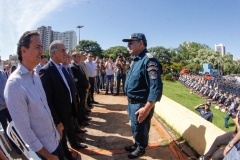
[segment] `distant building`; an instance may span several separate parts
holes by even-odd
[[[218,52],[223,56],[225,55],[225,46],[222,44],[217,44],[219,45],[215,44],[215,51]]]
[[[66,48],[66,50],[70,51],[76,47],[77,43],[77,39],[76,32],[74,31],[67,31],[63,32],[60,32],[58,35],[58,40],[61,40],[64,44]]]
[[[48,27],[42,26],[38,28],[37,29],[37,30],[40,34],[41,39],[43,47],[43,49],[44,51],[48,49],[50,45],[53,40],[52,41],[53,36],[52,38],[52,33],[53,31],[51,30],[51,26],[46,26]]]
[[[76,32],[74,31],[69,31],[61,32],[53,31],[51,26],[42,26],[38,28],[37,29],[37,30],[40,34],[41,39],[44,51],[48,50],[51,43],[56,40],[61,40],[64,44],[66,48],[66,50],[70,51],[71,50],[75,48],[77,44],[77,39]]]
[[[53,31],[53,41],[58,40],[58,37],[60,32]]]

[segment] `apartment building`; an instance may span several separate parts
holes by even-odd
[[[76,32],[74,31],[67,31],[63,32],[60,32],[58,35],[58,40],[61,40],[64,44],[66,48],[66,50],[70,51],[76,47],[77,43],[77,39]]]
[[[225,45],[224,45],[220,43],[221,44],[216,45],[218,44],[215,44],[215,51],[218,52],[223,56],[225,55]]]

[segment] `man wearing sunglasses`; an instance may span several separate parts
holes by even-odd
[[[47,62],[46,55],[41,55],[40,58],[40,63],[36,66],[34,70],[35,70],[38,75],[40,70]]]
[[[133,33],[129,39],[123,39],[123,42],[128,42],[128,46],[130,54],[133,58],[133,62],[127,76],[124,88],[126,96],[128,97],[128,106],[127,110],[131,121],[131,127],[133,135],[135,142],[133,145],[124,147],[126,151],[132,152],[127,156],[132,159],[145,154],[145,149],[148,145],[148,141],[150,125],[150,122],[154,112],[154,106],[157,101],[160,101],[162,94],[162,87],[161,74],[162,72],[161,65],[158,60],[149,53],[146,48],[147,46],[147,41],[145,35],[141,33]]]

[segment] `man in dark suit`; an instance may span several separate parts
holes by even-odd
[[[69,82],[69,78],[65,70],[62,70],[62,66],[61,64],[66,56],[66,49],[64,45],[61,41],[57,40],[57,41],[52,42],[49,48],[49,53],[51,58],[49,62],[44,66],[43,66],[39,72],[39,75],[41,79],[43,87],[45,91],[49,107],[51,111],[53,118],[54,122],[56,125],[57,129],[62,137],[62,144],[66,157],[71,160],[74,159],[68,149],[67,144],[66,135],[73,135],[71,128],[68,128],[71,124],[72,102],[73,104],[74,102],[73,96],[75,95],[73,85]],[[69,141],[72,147],[77,148],[82,148],[82,146],[77,143],[74,144],[75,138],[74,136],[68,136]]]
[[[84,71],[80,68],[79,64],[81,60],[81,56],[79,52],[74,52],[72,55],[73,62],[70,65],[70,67],[74,75],[75,79],[76,86],[80,97],[80,103],[78,106],[77,113],[78,119],[78,123],[83,126],[87,126],[89,124],[86,122],[83,121],[85,120],[90,120],[90,118],[87,118],[85,115],[85,111],[86,113],[85,107],[86,91],[89,90],[90,86],[90,85],[85,75]]]

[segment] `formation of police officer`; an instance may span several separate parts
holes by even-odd
[[[141,33],[133,33],[129,39],[123,39],[122,42],[128,42],[129,51],[133,59],[131,66],[126,79],[125,88],[124,86],[125,93],[128,98],[128,107],[127,109],[129,117],[131,121],[131,127],[133,135],[135,142],[133,145],[124,147],[126,151],[132,152],[127,156],[132,159],[145,154],[145,149],[148,145],[149,132],[150,126],[150,122],[154,112],[154,107],[155,103],[161,99],[163,85],[161,79],[161,74],[162,72],[161,65],[158,60],[149,53],[146,48],[147,46],[147,41],[145,35]]]

